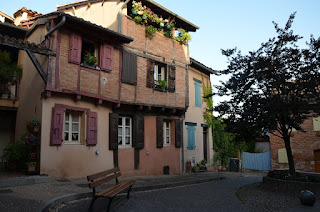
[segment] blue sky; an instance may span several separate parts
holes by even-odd
[[[237,47],[244,53],[259,48],[261,43],[266,41],[271,37],[276,35],[272,22],[274,21],[283,27],[288,19],[290,14],[297,11],[296,17],[293,24],[293,31],[305,38],[300,44],[301,48],[308,39],[312,33],[316,38],[320,36],[320,28],[319,26],[320,14],[319,10],[320,6],[320,0],[263,0],[227,0],[223,1],[219,0],[204,0],[200,1],[184,0],[155,0],[155,1],[200,27],[197,32],[191,33],[192,39],[190,43],[190,56],[210,67],[219,70],[227,68],[226,58],[221,55],[220,49],[225,49]],[[38,0],[12,0],[3,5],[0,10],[13,17],[13,12],[24,6],[40,13],[47,13],[56,9],[56,5],[62,4],[74,1],[75,0],[52,0],[48,1]],[[224,78],[212,76],[212,80],[213,84],[217,84],[219,80]]]

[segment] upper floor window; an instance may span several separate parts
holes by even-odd
[[[201,107],[201,81],[200,81],[196,79],[194,79],[195,95],[195,106],[197,107]]]
[[[98,66],[98,45],[93,42],[91,42],[87,40],[82,40],[81,57],[81,64],[85,65],[86,66],[92,67],[96,67],[97,64]]]
[[[89,41],[85,40],[83,40],[81,36],[77,34],[71,34],[70,37],[70,45],[69,58],[69,62],[80,65],[83,61],[84,63],[84,58],[86,54],[90,53],[90,55],[95,56],[98,62],[96,63],[98,67],[102,70],[108,71],[112,71],[113,69],[113,55],[114,47],[111,45],[104,43],[99,45]]]
[[[118,120],[118,146],[121,147],[131,147],[132,145],[132,119],[129,117],[119,117]]]
[[[174,66],[169,66],[166,64],[158,62],[152,60],[148,60],[147,81],[147,87],[159,89],[164,91],[167,90],[170,92],[174,92],[175,90],[175,72],[176,70]]]

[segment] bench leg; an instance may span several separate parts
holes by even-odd
[[[89,212],[92,212],[93,206],[97,198],[93,197],[93,198],[90,204],[89,208]]]
[[[113,199],[113,197],[109,199],[109,203],[107,208],[107,212],[111,211],[110,210],[111,203]]]
[[[128,190],[127,197],[128,200],[129,198],[129,197],[132,185],[131,185]]]

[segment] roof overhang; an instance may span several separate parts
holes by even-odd
[[[27,30],[21,27],[16,26],[12,24],[6,23],[4,23],[0,22],[0,34],[5,35],[11,37],[13,37],[17,39],[22,39],[24,38],[27,31]]]
[[[216,72],[212,69],[208,67],[196,60],[192,58],[190,58],[190,66],[208,75],[212,74],[216,74]]]
[[[149,7],[152,11],[158,15],[160,15],[164,18],[168,18],[170,17],[175,19],[177,28],[182,28],[186,30],[186,31],[190,31],[195,32],[199,27],[192,23],[166,8],[152,0],[138,0],[136,1],[141,1],[145,6]],[[79,1],[70,3],[62,5],[57,5],[57,10],[60,11],[73,7],[84,5],[90,3],[101,2],[105,2],[102,0],[81,0]],[[128,3],[128,9],[131,10],[132,6],[132,0]]]
[[[42,16],[35,19],[33,20],[44,18],[54,19],[57,25],[62,19],[62,17],[66,17],[66,21],[63,27],[71,30],[74,32],[83,33],[95,39],[102,41],[111,41],[111,40],[118,43],[129,43],[133,41],[133,38],[122,34],[101,26],[77,17],[63,12],[54,12]]]

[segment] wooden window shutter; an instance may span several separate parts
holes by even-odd
[[[98,122],[97,118],[97,114],[96,112],[92,112],[88,111],[87,114],[87,146],[93,146],[97,144],[97,126]]]
[[[118,148],[118,114],[114,113],[110,113],[109,116],[109,149],[112,150],[117,150]]]
[[[197,107],[201,107],[201,85],[200,83],[195,81],[194,84],[195,82],[194,86],[195,84],[195,106]]]
[[[187,127],[188,139],[188,145],[187,149],[190,150],[194,150],[195,148],[195,127],[193,126],[189,126]]]
[[[135,138],[135,146],[134,144],[135,149],[139,150],[144,148],[144,117],[142,116],[136,116],[135,119],[135,133],[136,131]]]
[[[182,120],[177,119],[176,121],[175,119],[175,146],[176,148],[180,148],[182,144]]]
[[[102,44],[100,50],[100,68],[103,70],[113,70],[113,55],[114,47],[112,45],[104,44]]]
[[[77,64],[80,64],[81,58],[81,49],[82,41],[80,36],[75,34],[71,34],[70,37],[70,47],[69,58],[69,62]]]
[[[176,68],[174,66],[170,66],[169,69],[169,76],[168,91],[171,92],[175,92],[175,84]]]
[[[148,60],[147,73],[147,87],[153,88],[154,86],[154,71],[155,61],[151,60]]]
[[[53,146],[59,146],[62,144],[63,138],[63,126],[65,109],[61,108],[58,108],[54,107],[52,111],[52,121],[50,137],[50,145]]]
[[[163,146],[163,120],[162,118],[157,118],[156,121],[156,134],[157,148],[162,148]]]
[[[123,61],[122,70],[122,74],[121,79],[122,77],[122,82],[130,84],[136,85],[137,79],[137,57],[136,55],[126,51],[123,51]]]

